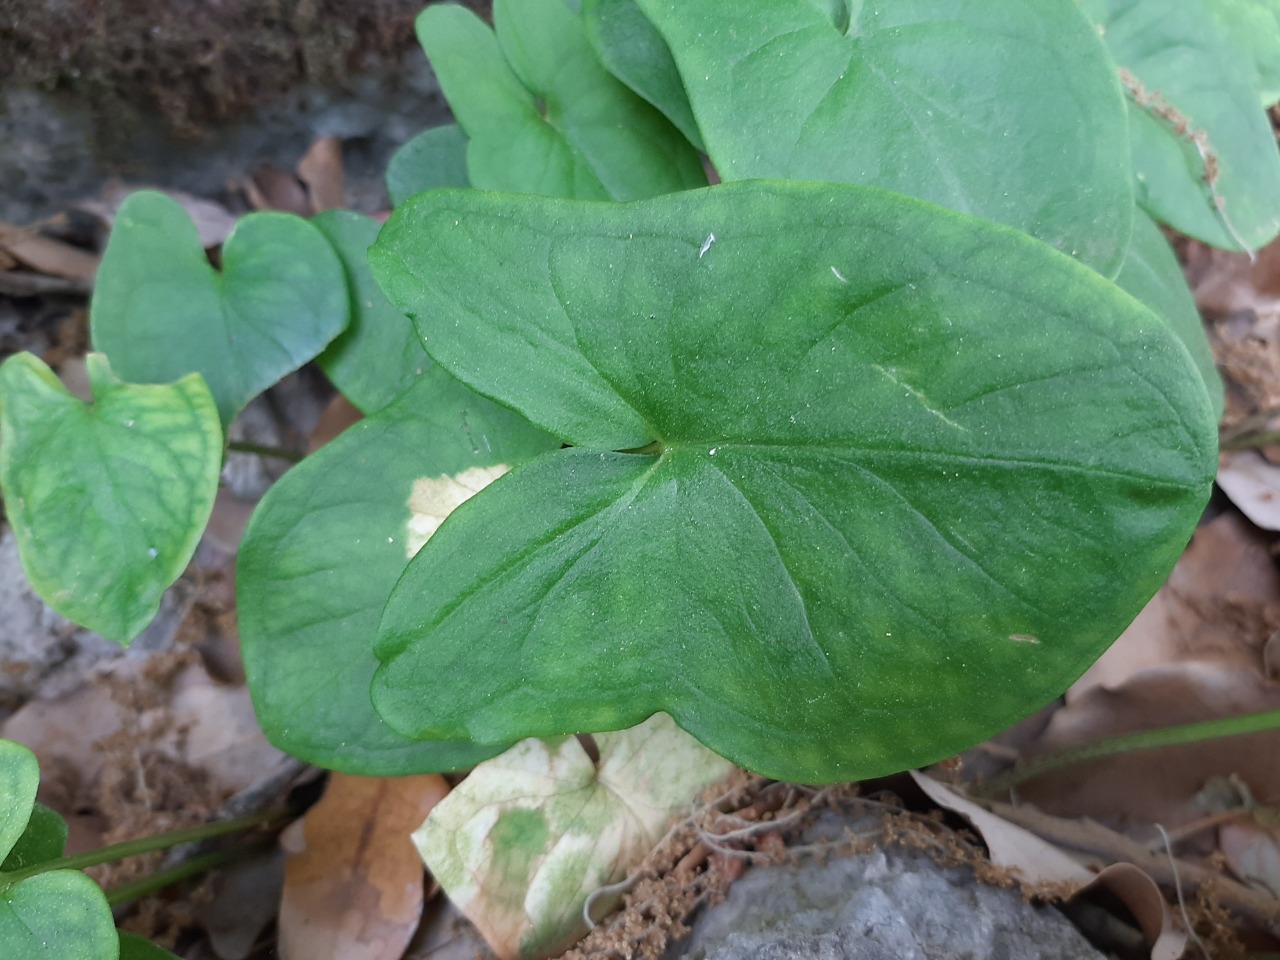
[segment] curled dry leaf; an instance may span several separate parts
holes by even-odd
[[[666,714],[657,714],[635,728],[595,736],[600,761],[594,762],[576,737],[523,741],[500,756],[482,763],[433,813],[413,836],[422,856],[451,899],[477,927],[502,960],[551,956],[584,932],[582,913],[588,897],[625,877],[659,841],[674,818],[685,812],[703,789],[727,775],[733,766],[680,730]],[[608,898],[600,895],[591,904],[596,915],[612,906]]]
[[[1221,456],[1217,483],[1239,509],[1256,525],[1266,530],[1280,530],[1280,469],[1255,451],[1226,452]]]
[[[1181,957],[1187,941],[1187,934],[1176,927],[1164,897],[1154,879],[1134,865],[1125,863],[1111,864],[1096,875],[1061,849],[1022,826],[1013,823],[955,792],[927,775],[912,770],[911,775],[917,784],[935,803],[966,818],[984,839],[993,864],[1010,869],[1025,883],[1061,886],[1065,884],[1073,896],[1090,889],[1105,889],[1120,899],[1137,920],[1151,951],[1151,960],[1176,960]]]
[[[315,140],[296,166],[297,176],[306,187],[312,209],[316,212],[346,207],[341,139],[332,135],[326,135]]]
[[[447,782],[436,774],[391,778],[357,777],[332,773],[324,797],[282,839],[290,855],[285,864],[285,884],[279,919],[280,949],[282,960],[400,960],[419,922],[424,898],[423,865],[408,837],[449,790]]]

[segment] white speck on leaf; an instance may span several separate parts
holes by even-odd
[[[157,548],[152,547],[148,549],[148,553],[149,557],[154,559],[158,556],[158,552]]]
[[[700,247],[698,256],[700,260],[709,250],[716,241],[715,234],[710,232]]]
[[[1020,634],[1017,633],[1009,635],[1009,639],[1014,642],[1028,644],[1039,644],[1040,642],[1038,638],[1033,635],[1027,634]]]
[[[842,275],[835,265],[831,265],[831,270],[834,275],[840,282],[844,283],[848,282],[846,278]]]

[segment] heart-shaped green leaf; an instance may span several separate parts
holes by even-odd
[[[640,9],[635,0],[586,0],[582,11],[588,36],[602,64],[615,76],[663,113],[699,151],[705,151],[676,63],[665,40]]]
[[[668,121],[601,66],[586,37],[582,21],[560,0],[495,0],[493,31],[466,8],[443,4],[429,6],[417,19],[417,31],[455,116],[468,137],[467,167],[470,183],[477,188],[585,198],[628,200],[681,190],[707,183],[697,153]]]
[[[1251,63],[1227,45],[1201,0],[1082,0],[1081,6],[1097,24],[1125,78],[1131,103],[1129,127],[1138,203],[1159,220],[1208,243],[1231,249],[1260,247],[1280,231],[1280,155],[1266,115],[1260,108]]]
[[[68,836],[68,827],[66,822],[56,811],[37,801],[31,809],[29,818],[23,833],[0,865],[0,872],[11,872],[34,866],[62,856]]]
[[[252,518],[238,555],[237,576],[239,626],[247,675],[260,724],[277,746],[311,762],[350,773],[392,775],[461,768],[493,755],[500,749],[463,742],[422,743],[398,735],[374,712],[368,694],[376,662],[371,649],[382,607],[410,558],[454,506],[508,468],[556,445],[518,416],[482,398],[435,366],[400,400],[352,427],[284,476],[267,494]]]
[[[100,888],[84,874],[74,870],[58,870],[20,878],[9,875],[15,870],[31,864],[14,865],[14,855],[28,834],[40,774],[36,757],[25,747],[12,741],[0,740],[0,857],[7,871],[0,874],[0,956],[7,958],[48,958],[52,960],[117,960],[118,940],[111,911]]]
[[[1224,35],[1229,48],[1238,52],[1248,52],[1253,70],[1254,85],[1264,106],[1269,106],[1280,100],[1280,0],[1205,0],[1205,5]]]
[[[413,736],[499,740],[626,727],[662,710],[714,751],[770,776],[806,781],[858,779],[934,760],[980,740],[1059,694],[1131,620],[1173,565],[1208,495],[1216,463],[1216,430],[1206,391],[1185,348],[1165,323],[1095,273],[1016,232],[886,192],[841,184],[735,183],[621,206],[443,190],[420,196],[395,212],[370,254],[376,278],[417,324],[438,364],[576,446],[520,467],[456,511],[409,566],[387,603],[380,630],[374,704],[391,725]]]
[[[313,226],[293,215],[271,212],[250,214],[242,219],[222,246],[222,272],[215,270],[207,260],[194,225],[178,203],[163,194],[143,190],[130,196],[121,206],[97,276],[91,308],[91,325],[94,348],[107,354],[120,377],[134,383],[167,383],[193,372],[201,373],[213,394],[224,425],[228,424],[251,398],[317,355],[347,325],[348,305],[342,266],[328,242]]]
[[[24,568],[36,591],[59,613],[121,643],[130,642],[154,617],[164,590],[184,571],[212,510],[222,453],[222,434],[213,398],[198,374],[169,385],[136,385],[120,382],[100,353],[87,358],[93,402],[86,404],[70,394],[47,366],[30,354],[18,354],[0,365],[0,483]]]
[[[1166,320],[1173,331],[1183,342],[1194,361],[1209,394],[1215,418],[1221,418],[1225,400],[1223,382],[1218,372],[1199,312],[1175,253],[1156,224],[1140,210],[1135,217],[1133,237],[1128,256],[1114,282]]]
[[[731,773],[731,764],[707,750],[660,713],[635,729],[597,735],[598,761],[594,761],[574,736],[552,741],[526,740],[479,766],[433,810],[413,838],[426,864],[453,902],[474,923],[499,957],[548,957],[583,935],[583,907],[592,894],[596,917],[609,912],[619,893],[600,889],[622,880],[652,851],[675,818],[686,815],[702,790]]]
[[[795,0],[637,0],[673,51],[710,157],[724,181],[754,178],[834,180],[877,185],[1020,228],[1113,277],[1128,247],[1132,193],[1123,98],[1105,49],[1072,0],[1043,0],[1034,4],[989,0],[957,4],[951,0],[899,0],[885,4]]]
[[[456,124],[448,124],[429,129],[412,138],[396,151],[389,162],[386,174],[386,187],[393,204],[397,205],[412,196],[425,190],[449,187],[464,188],[470,185],[466,170],[467,137]]]
[[[57,870],[32,876],[11,885],[0,887],[0,955],[5,957],[59,960],[118,960],[120,947],[112,912],[102,891],[95,882],[81,872],[72,870]]]
[[[347,210],[330,210],[317,215],[312,222],[324,235],[341,258],[350,295],[350,325],[316,360],[336,387],[362,412],[371,413],[385,406],[402,394],[423,374],[431,362],[422,347],[413,325],[403,313],[391,305],[373,279],[368,266],[367,251],[377,237],[380,224],[372,218]]]
[[[39,768],[37,759],[29,749],[11,740],[0,740],[0,860],[6,863],[26,830],[39,785]]]

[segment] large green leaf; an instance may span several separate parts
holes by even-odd
[[[1045,0],[1032,4],[993,0],[899,0],[884,4],[793,0],[637,0],[671,46],[711,158],[724,181],[755,178],[837,180],[883,187],[1020,228],[1113,277],[1128,246],[1132,192],[1123,97],[1105,49],[1072,0]]]
[[[241,219],[223,245],[221,273],[209,264],[193,223],[177,202],[160,193],[144,191],[133,194],[120,207],[96,280],[91,309],[92,336],[95,348],[107,354],[121,378],[135,383],[166,383],[193,372],[200,372],[214,395],[224,426],[254,396],[318,354],[348,324],[348,301],[341,263],[323,236],[309,223],[293,215],[271,212],[251,214]]]
[[[510,466],[553,447],[553,442],[516,415],[479,396],[433,366],[403,398],[357,424],[285,475],[269,492],[253,516],[238,555],[237,578],[239,627],[248,679],[260,724],[277,746],[311,762],[352,773],[390,775],[465,767],[498,751],[461,742],[421,743],[396,734],[374,712],[368,694],[376,663],[372,648],[382,607],[409,559],[453,507]]]
[[[470,182],[474,187],[560,196],[624,200],[651,196],[706,184],[697,153],[670,123],[600,65],[586,37],[582,21],[560,0],[495,0],[493,31],[467,9],[445,4],[429,6],[417,19],[417,33],[460,126],[470,139],[466,161]]]
[[[664,39],[640,9],[635,0],[585,0],[583,15],[588,36],[602,64],[615,76],[663,113],[699,151],[705,150],[674,59]]]
[[[1236,53],[1249,52],[1254,72],[1254,84],[1263,106],[1269,106],[1280,100],[1280,0],[1206,0],[1206,7],[1223,33],[1230,48]]]
[[[386,187],[393,204],[398,204],[423,190],[447,187],[465,187],[470,186],[466,171],[467,137],[456,124],[447,124],[426,130],[411,139],[400,147],[391,158],[386,173]]]
[[[24,569],[34,588],[57,612],[118,642],[129,643],[154,617],[165,589],[181,574],[192,555],[212,509],[221,461],[223,438],[213,398],[198,374],[169,385],[136,385],[120,382],[101,354],[89,354],[87,367],[94,400],[86,405],[68,392],[46,365],[30,354],[17,354],[0,366],[0,484]]]
[[[377,237],[380,225],[375,219],[351,211],[331,210],[317,215],[312,222],[324,234],[342,261],[350,298],[350,323],[347,329],[321,353],[316,362],[342,394],[364,413],[371,413],[385,406],[402,394],[422,375],[431,362],[421,345],[411,322],[388,301],[373,279],[368,266],[367,251]]]
[[[117,960],[120,950],[118,936],[111,910],[102,891],[94,881],[80,871],[57,870],[35,875],[8,886],[2,886],[3,880],[0,876],[0,955],[9,958],[48,960]]]
[[[1267,117],[1260,108],[1251,61],[1227,45],[1201,0],[1081,0],[1082,7],[1098,25],[1129,86],[1131,142],[1138,203],[1157,219],[1210,244],[1231,249],[1263,246],[1280,231],[1280,157]]]
[[[875,189],[831,184],[742,183],[619,206],[452,191],[423,195],[396,211],[369,256],[387,296],[413,317],[438,363],[576,446],[519,467],[455,513],[410,565],[388,601],[380,629],[374,704],[391,725],[415,737],[470,737],[480,742],[626,727],[662,710],[714,751],[770,776],[810,781],[860,778],[931,761],[982,739],[1060,693],[1130,621],[1172,567],[1207,497],[1215,468],[1215,425],[1207,394],[1185,348],[1163,321],[1095,273],[1014,231]]]
[[[1181,339],[1192,357],[1209,394],[1215,418],[1221,418],[1225,401],[1224,386],[1216,366],[1200,315],[1175,253],[1156,224],[1140,210],[1135,217],[1133,238],[1127,258],[1114,282],[1166,320],[1175,334]]]

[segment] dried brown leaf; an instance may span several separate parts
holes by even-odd
[[[316,140],[301,159],[296,168],[298,177],[306,187],[312,208],[315,212],[346,207],[342,151],[342,142],[337,136],[327,135]]]
[[[0,222],[0,249],[28,269],[43,275],[80,282],[86,285],[91,284],[99,264],[99,256],[59,240],[44,236],[35,231]]]
[[[283,839],[290,855],[286,861],[284,890],[279,921],[282,960],[400,960],[421,918],[424,894],[424,875],[421,860],[409,836],[450,789],[446,781],[437,774],[392,778],[356,777],[333,773],[323,797]]]

